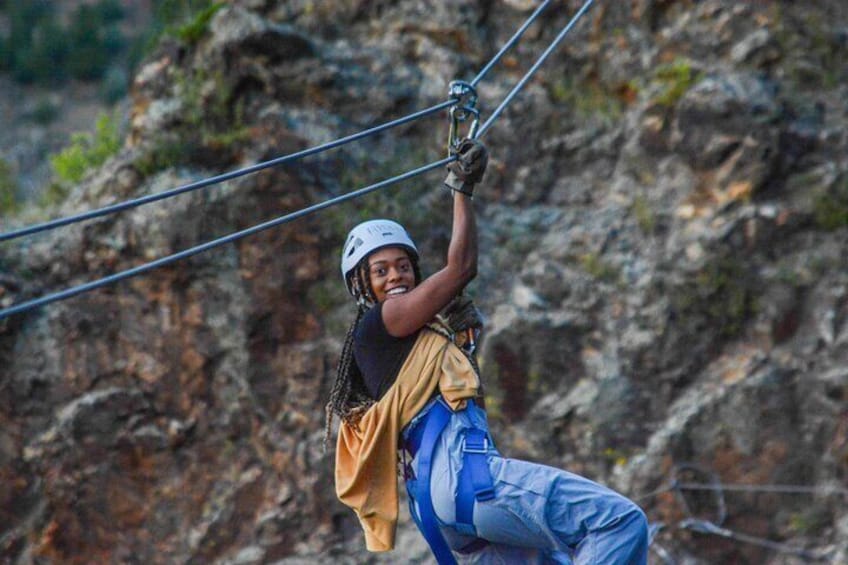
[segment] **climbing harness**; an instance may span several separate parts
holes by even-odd
[[[408,478],[406,484],[409,497],[410,512],[434,555],[440,565],[452,565],[456,563],[451,551],[439,529],[439,524],[432,503],[430,482],[431,476],[432,458],[437,440],[451,418],[451,410],[441,402],[437,401],[431,405],[424,420],[418,422],[411,432],[415,432],[420,429],[420,433],[409,437],[403,448],[413,456],[419,455],[419,474],[414,478]]]
[[[62,300],[136,276],[211,249],[295,220],[317,211],[364,195],[444,166],[456,160],[456,155],[443,159],[351,192],[196,246],[109,276],[37,298],[22,302],[0,310],[0,320],[58,301]],[[436,111],[457,105],[457,99],[452,99],[417,113],[348,137],[324,145],[193,183],[161,193],[144,197],[77,215],[27,227],[11,232],[0,234],[0,242],[116,212],[214,184],[320,152],[430,114]],[[496,119],[590,6],[594,0],[588,0],[497,108],[485,123],[474,132],[473,137],[480,138],[493,124]],[[517,40],[548,4],[544,2],[530,17],[518,31],[469,85],[472,92],[476,84]],[[457,120],[463,112],[468,114],[466,119],[475,113],[465,110],[457,112]],[[461,85],[456,87],[465,90]]]
[[[454,565],[456,561],[439,528],[439,521],[432,504],[431,489],[431,472],[435,448],[439,438],[451,419],[452,411],[441,398],[437,397],[410,426],[404,433],[403,451],[418,457],[417,476],[404,460],[404,470],[409,498],[410,512],[440,565]],[[488,466],[487,455],[492,444],[489,436],[484,430],[469,428],[464,431],[462,442],[462,463],[455,500],[456,512],[456,523],[449,525],[462,535],[474,537],[477,533],[473,523],[474,502],[494,499],[495,494],[493,480]],[[476,550],[486,545],[487,541],[478,539],[461,551],[468,552]],[[468,404],[473,405],[474,401],[469,399]]]

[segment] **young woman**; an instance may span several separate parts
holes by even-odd
[[[481,180],[487,163],[487,152],[479,142],[467,140],[458,148],[458,160],[450,164],[445,185],[453,191],[453,225],[446,265],[423,281],[418,268],[418,250],[402,226],[390,220],[373,220],[354,227],[344,246],[341,266],[345,284],[359,305],[358,315],[348,332],[328,407],[328,434],[334,414],[341,418],[336,457],[336,490],[341,501],[357,512],[370,551],[393,550],[398,508],[397,467],[401,461],[413,516],[439,563],[558,563],[639,565],[647,562],[647,524],[643,512],[629,500],[589,480],[555,468],[502,457],[489,437],[485,412],[475,402],[480,382],[468,343],[479,323],[469,302],[455,300],[477,271],[477,235],[472,200],[474,185]]]

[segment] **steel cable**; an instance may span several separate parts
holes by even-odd
[[[848,489],[837,487],[802,485],[775,484],[769,485],[741,484],[730,484],[722,483],[718,485],[714,485],[701,483],[684,483],[676,483],[672,488],[677,488],[683,490],[697,490],[706,491],[715,490],[745,492],[757,492],[791,494],[819,494],[848,496]]]
[[[704,534],[714,535],[741,542],[755,545],[776,551],[782,553],[793,554],[804,558],[810,560],[816,561],[826,559],[824,555],[802,548],[756,536],[751,535],[731,530],[727,528],[719,526],[707,520],[691,519],[687,519],[678,523],[677,527],[681,529],[685,529]]]
[[[593,4],[593,0],[587,0],[578,12],[574,15],[569,23],[565,26],[554,40],[536,61],[529,71],[520,80],[486,121],[479,129],[474,137],[481,138],[517,94],[524,86],[538,69],[566,36],[577,22]]]
[[[181,251],[97,280],[79,285],[35,299],[20,303],[0,311],[0,319],[54,302],[72,297],[88,291],[103,287],[192,256],[208,250],[292,221],[336,204],[347,201],[445,165],[457,158],[453,157],[443,159],[343,195],[325,201],[300,210]]]
[[[152,194],[93,210],[28,226],[0,234],[0,242],[11,240],[26,236],[119,212],[217,184],[269,168],[292,162],[310,156],[321,153],[419,119],[449,107],[455,103],[456,99],[450,99],[434,106],[372,128],[323,144],[290,154],[194,182],[158,193]],[[471,82],[472,86],[478,84],[493,67],[498,63],[505,53],[515,45],[529,26],[534,22],[545,8],[550,4],[551,0],[544,0],[518,30],[501,48]]]
[[[297,152],[262,162],[240,169],[197,181],[175,188],[86,212],[33,225],[9,232],[0,234],[0,242],[21,237],[122,211],[233,179],[268,168],[280,165],[323,152],[421,118],[449,107],[455,102],[451,99],[426,109],[366,130],[323,144]]]
[[[544,0],[536,9],[520,28],[516,32],[502,47],[498,52],[470,83],[473,88],[481,81],[493,66],[502,58],[505,53],[515,45],[529,27],[538,17],[551,2],[551,0]]]
[[[216,247],[292,221],[312,213],[355,198],[445,165],[455,160],[456,156],[443,159],[351,192],[240,231],[210,241],[173,254],[106,277],[14,305],[0,311],[0,320],[51,303],[78,295],[152,270]],[[540,57],[528,72],[510,92],[484,126],[486,130],[512,100],[578,20],[586,11],[594,0],[588,0]],[[480,137],[485,130],[481,130],[475,137]]]
[[[828,495],[848,496],[848,489],[835,486],[798,485],[786,484],[772,484],[760,485],[756,484],[724,483],[711,471],[688,463],[675,466],[674,477],[666,486],[634,498],[636,502],[668,492],[679,494],[683,491],[708,491],[715,492],[719,498],[720,513],[716,521],[694,517],[691,509],[682,497],[678,497],[678,501],[682,506],[687,518],[677,523],[676,527],[701,533],[715,535],[736,541],[758,545],[775,551],[797,555],[815,561],[827,559],[822,553],[731,530],[721,525],[726,515],[723,496],[724,491],[753,493]],[[694,470],[710,476],[710,483],[692,482],[679,482],[676,477],[680,470],[685,471]],[[665,549],[660,547],[660,556],[668,563],[675,563]],[[666,525],[659,522],[653,526],[657,531]]]

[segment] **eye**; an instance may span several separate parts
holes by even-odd
[[[387,271],[385,267],[373,267],[371,271],[372,275],[380,277],[385,276]]]
[[[400,271],[405,272],[409,272],[411,269],[411,264],[407,263],[402,263],[399,267]]]

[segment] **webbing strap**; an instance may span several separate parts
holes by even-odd
[[[418,474],[416,478],[414,488],[416,492],[414,497],[418,507],[419,515],[416,522],[429,545],[439,565],[456,565],[456,561],[439,528],[438,520],[432,503],[430,483],[431,477],[432,459],[438,439],[451,417],[451,410],[441,402],[436,402],[427,415],[421,443],[418,450]]]
[[[475,500],[482,501],[489,500],[495,497],[493,482],[486,458],[489,442],[486,432],[479,429],[473,428],[465,431],[463,446],[463,465],[459,478],[456,499],[456,520],[455,529],[465,535],[476,536],[476,529],[473,524],[473,512]]]

